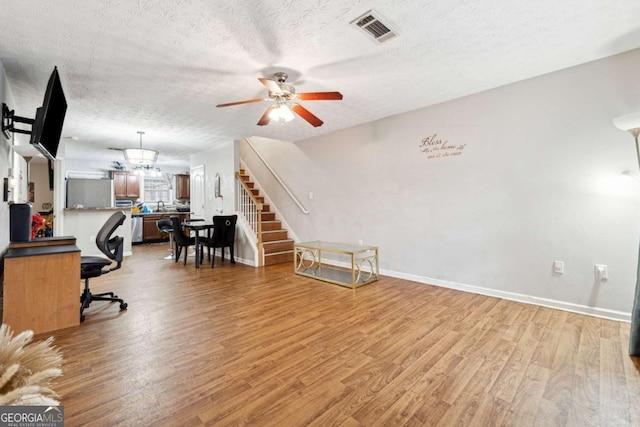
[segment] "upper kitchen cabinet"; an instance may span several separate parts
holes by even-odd
[[[176,182],[176,199],[182,200],[186,200],[190,199],[190,174],[175,174]]]
[[[140,179],[137,174],[124,171],[113,171],[112,173],[114,184],[114,193],[116,199],[138,199],[140,196]]]

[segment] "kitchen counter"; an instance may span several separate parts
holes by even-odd
[[[147,213],[141,213],[143,212],[131,214],[133,215],[131,216],[138,216],[157,215],[181,215],[185,214],[187,215],[191,213],[192,212],[167,211],[158,211],[160,212],[153,211],[155,212]]]
[[[64,208],[64,211],[125,211],[123,212],[131,211],[131,207],[92,207],[88,208],[80,207],[72,207],[68,208]]]
[[[122,226],[116,230],[116,234],[125,238],[124,251],[125,256],[132,254],[131,239],[131,208],[103,207],[105,208],[67,208],[63,210],[64,220],[64,228],[61,232],[67,235],[72,235],[76,237],[76,245],[82,250],[82,255],[93,256],[104,256],[98,248],[95,241],[97,234],[101,228],[114,212],[120,211],[125,214],[125,220]]]
[[[141,240],[138,235],[133,238],[135,242],[149,243],[153,242],[168,241],[169,237],[167,233],[161,232],[157,225],[157,221],[163,219],[168,220],[170,217],[175,216],[179,217],[181,223],[191,214],[188,212],[180,212],[173,210],[169,210],[164,212],[142,213],[131,215],[136,220],[142,222],[142,233]]]

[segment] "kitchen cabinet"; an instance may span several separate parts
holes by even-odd
[[[168,219],[172,216],[178,216],[181,223],[184,222],[188,215],[187,214],[167,213],[152,214],[143,214],[143,243],[147,243],[168,241],[169,237],[167,233],[162,233],[157,226],[157,221],[161,219]]]
[[[176,180],[176,199],[182,200],[186,200],[190,199],[190,174],[178,174],[175,176]]]
[[[147,214],[143,216],[143,242],[150,242],[157,241],[168,240],[166,233],[161,233],[156,224],[158,220],[162,219],[163,215],[159,214]]]
[[[116,199],[138,199],[140,196],[140,180],[137,174],[124,171],[113,171],[112,173],[114,184],[114,193]]]

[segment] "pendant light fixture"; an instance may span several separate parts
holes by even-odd
[[[146,165],[153,164],[156,162],[158,155],[158,151],[147,149],[142,149],[142,136],[146,133],[142,131],[137,132],[140,136],[140,148],[132,148],[124,149],[124,157],[129,163],[141,165]]]

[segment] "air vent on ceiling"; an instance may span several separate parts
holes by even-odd
[[[350,23],[359,28],[380,43],[384,42],[396,36],[397,34],[385,20],[381,18],[380,14],[374,10],[370,10]]]

